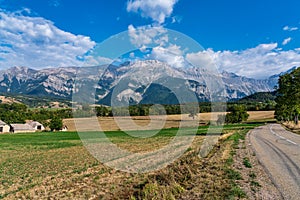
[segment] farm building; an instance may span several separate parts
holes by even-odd
[[[10,130],[10,126],[6,124],[6,123],[1,120],[0,121],[0,134],[3,133],[8,133]]]
[[[45,130],[45,127],[40,123],[36,121],[30,121],[26,123],[28,124],[33,128],[34,128],[35,131],[41,131]]]
[[[63,125],[63,126],[61,131],[65,132],[69,130],[68,129],[67,125]]]
[[[25,133],[34,132],[36,131],[31,125],[27,124],[12,124],[10,125],[11,127],[10,131],[14,133]]]

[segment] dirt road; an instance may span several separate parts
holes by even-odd
[[[271,124],[265,126],[259,127],[253,130],[249,133],[250,143],[255,151],[258,158],[261,163],[269,174],[274,183],[278,188],[282,195],[284,199],[300,199],[300,135],[297,135],[286,130],[279,124]]]

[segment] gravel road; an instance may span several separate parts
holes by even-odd
[[[284,199],[289,199],[293,200],[300,199],[300,136],[286,130],[279,124],[271,124],[260,127],[254,129],[249,133],[250,143],[255,151],[258,158],[261,164],[262,164],[274,183],[278,188],[282,195]]]

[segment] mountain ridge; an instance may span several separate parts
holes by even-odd
[[[160,80],[164,84],[168,84],[165,77],[169,77],[169,81],[181,80],[183,85],[186,84],[188,89],[196,94],[199,101],[209,101],[209,93],[207,83],[205,83],[205,74],[207,80],[213,80],[220,77],[224,83],[226,91],[226,99],[229,100],[239,99],[248,96],[257,92],[268,92],[273,91],[277,83],[279,76],[287,72],[271,76],[267,79],[261,80],[251,78],[224,71],[219,74],[214,74],[199,68],[174,68],[165,63],[155,60],[146,60],[148,61],[128,62],[118,66],[112,65],[107,66],[83,67],[72,67],[50,68],[38,70],[25,67],[14,67],[4,70],[0,70],[0,92],[7,93],[23,94],[27,95],[57,97],[61,98],[72,99],[72,95],[80,90],[80,88],[88,88],[96,90],[95,95],[97,103],[102,103],[106,97],[106,103],[118,85],[120,90],[116,96],[120,99],[124,98],[124,101],[135,103],[146,102],[150,102],[154,93],[149,88],[153,90],[158,87],[152,87],[150,83],[159,83]],[[126,82],[125,87],[121,86],[121,82]],[[147,96],[148,101],[142,99]],[[76,82],[76,90],[74,88]]]

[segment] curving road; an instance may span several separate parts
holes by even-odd
[[[255,151],[258,158],[261,164],[263,165],[273,181],[281,193],[284,199],[300,199],[300,135],[297,135],[286,130],[279,124],[271,124],[256,128],[249,132],[249,141]]]

